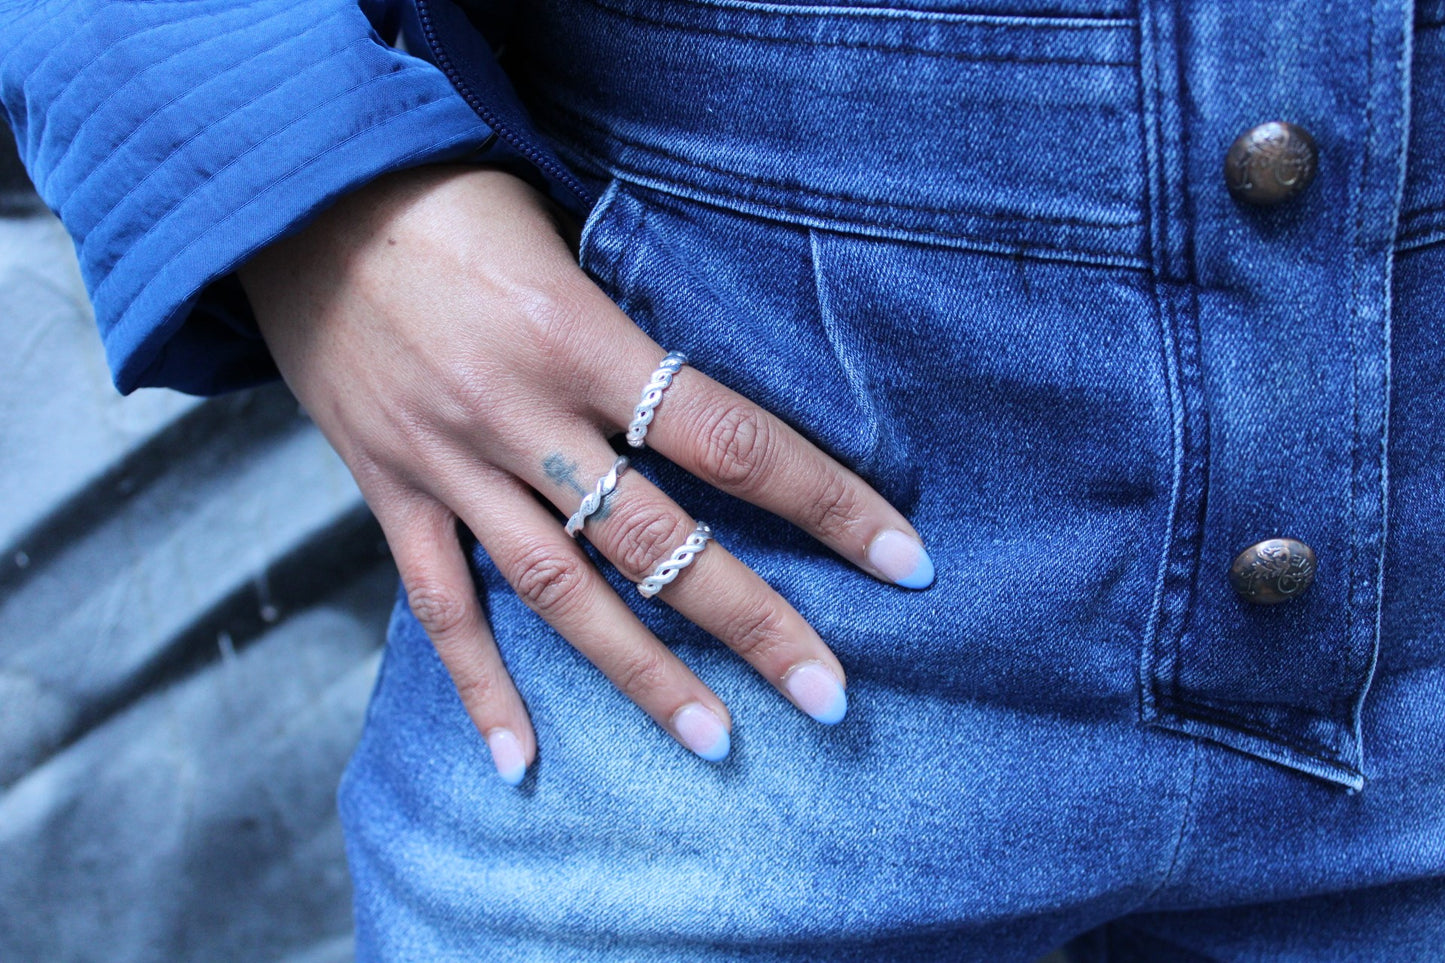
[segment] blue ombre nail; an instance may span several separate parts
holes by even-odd
[[[935,575],[934,565],[922,544],[917,538],[900,530],[890,529],[878,534],[869,545],[866,552],[867,559],[883,576],[898,585],[913,589],[924,589],[933,583]]]
[[[921,589],[929,587],[935,579],[935,571],[934,566],[927,552],[920,547],[920,556],[914,569],[906,576],[897,580],[897,584],[903,587],[914,589]]]
[[[821,663],[807,662],[796,666],[784,676],[784,686],[796,704],[817,722],[828,725],[838,724],[846,715],[848,704],[846,693],[842,685],[834,673]]]
[[[525,756],[520,743],[516,736],[510,730],[503,728],[496,728],[487,733],[485,738],[499,776],[508,784],[514,786],[519,785],[525,776],[526,770]]]
[[[727,757],[730,751],[730,735],[722,720],[709,709],[700,703],[690,703],[674,714],[672,722],[674,730],[681,742],[690,750],[703,759],[710,761],[719,761]]]

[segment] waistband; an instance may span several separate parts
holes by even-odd
[[[1125,266],[1146,266],[1146,168],[1135,20],[1124,17],[1002,16],[856,6],[808,6],[728,0],[541,0],[519,15],[507,60],[515,84],[539,126],[569,161],[588,171],[751,213],[817,227],[995,251]]]

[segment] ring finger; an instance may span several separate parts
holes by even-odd
[[[657,596],[740,655],[801,710],[827,725],[840,721],[846,711],[845,676],[840,663],[808,622],[758,575],[719,544],[711,541],[673,583],[665,586]],[[603,501],[601,509],[587,519],[581,533],[627,578],[637,584],[651,574],[694,532],[697,522],[641,474],[629,471],[618,478],[615,491]],[[616,456],[596,441],[588,457],[576,459],[594,470],[596,474],[559,470],[559,457],[550,458],[551,470],[532,482],[563,512],[573,512],[586,494],[594,491],[595,479],[604,477]]]
[[[708,761],[725,758],[730,748],[730,717],[723,702],[641,623],[549,513],[515,477],[508,476],[492,479],[486,505],[456,499],[458,512],[518,596],[602,672],[627,696],[684,746]]]

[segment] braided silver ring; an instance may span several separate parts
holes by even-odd
[[[634,410],[634,416],[627,431],[627,443],[634,448],[642,448],[649,427],[655,416],[655,410],[660,403],[667,388],[671,386],[674,376],[687,362],[687,356],[683,352],[673,351],[667,354],[652,374],[650,380],[644,388],[639,403]]]
[[[637,584],[638,591],[644,598],[650,598],[656,595],[663,587],[676,579],[681,570],[690,565],[696,555],[702,551],[713,538],[712,530],[706,522],[696,521],[694,530],[683,543],[673,551],[669,558],[665,559],[658,564],[653,573]]]
[[[607,473],[598,479],[592,492],[585,496],[576,512],[570,517],[565,526],[566,533],[575,538],[578,532],[582,530],[586,520],[600,509],[605,498],[616,489],[618,478],[629,467],[629,459],[620,455]]]

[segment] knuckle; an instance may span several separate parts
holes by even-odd
[[[575,365],[579,355],[588,353],[588,334],[592,329],[588,321],[596,309],[593,295],[583,283],[586,278],[579,275],[576,279],[553,276],[546,277],[544,285],[512,295],[512,309],[525,320],[532,341],[544,365],[564,365],[568,369]]]
[[[570,555],[556,554],[548,549],[538,548],[530,551],[513,563],[509,580],[519,597],[531,608],[545,618],[556,617],[572,610],[582,604],[587,590],[586,568],[579,559]]]
[[[408,586],[407,599],[409,607],[429,637],[435,642],[448,640],[458,634],[468,623],[469,602],[451,589],[428,579],[421,579]]]
[[[402,501],[395,472],[382,464],[378,458],[361,448],[338,445],[338,450],[368,502],[379,515]]]
[[[450,402],[448,413],[450,426],[455,430],[465,431],[477,423],[485,420],[488,413],[495,407],[498,380],[490,369],[483,364],[474,362],[456,364],[450,371],[449,396]]]
[[[490,387],[483,373],[469,361],[449,364],[436,371],[426,391],[412,393],[392,401],[380,410],[380,416],[389,422],[386,426],[401,443],[408,459],[428,459],[445,446],[446,439],[465,434],[487,410]]]
[[[816,495],[806,506],[806,521],[810,530],[826,539],[837,541],[844,540],[861,519],[864,505],[861,493],[846,477],[835,471],[827,471]]]
[[[613,528],[611,558],[616,567],[634,581],[638,581],[652,573],[658,562],[667,557],[692,532],[690,523],[671,514],[639,505],[629,511],[617,510],[607,524]]]
[[[727,633],[727,641],[730,648],[743,658],[752,661],[761,657],[785,643],[787,638],[784,616],[780,609],[766,600],[759,600],[733,617],[729,622]]]
[[[766,475],[766,468],[772,454],[770,423],[764,412],[753,404],[743,401],[733,401],[722,404],[713,410],[702,434],[704,445],[701,461],[701,468],[706,477],[716,485],[734,490],[746,491],[760,483]]]
[[[665,661],[661,654],[649,648],[643,648],[629,654],[618,663],[611,677],[617,688],[635,699],[645,692],[660,690],[666,687],[669,675]]]
[[[403,413],[404,425],[410,429],[410,435],[424,444],[440,439],[473,438],[479,428],[494,429],[500,404],[507,394],[508,374],[497,356],[484,350],[476,350],[453,356],[433,370],[430,384],[412,399]]]
[[[463,704],[469,707],[479,708],[494,705],[500,688],[499,681],[492,673],[483,671],[470,673],[462,677],[453,676],[453,682]]]

